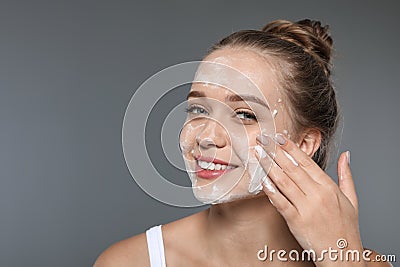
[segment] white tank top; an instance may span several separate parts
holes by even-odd
[[[149,229],[146,231],[146,235],[148,250],[150,261],[150,266],[153,267],[166,267],[165,256],[164,251],[164,247],[162,235],[161,225],[157,225],[159,226],[154,226]]]

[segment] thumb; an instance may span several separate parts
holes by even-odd
[[[350,167],[350,153],[348,150],[347,152],[343,152],[339,158],[338,165],[338,180],[339,188],[352,204],[354,208],[358,211],[358,201],[355,189],[355,187]]]

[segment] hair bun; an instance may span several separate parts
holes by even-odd
[[[296,22],[292,22],[285,20],[278,20],[270,22],[262,28],[262,31],[266,32],[279,38],[293,43],[303,48],[305,52],[311,54],[316,60],[322,64],[326,72],[330,74],[330,65],[333,41],[328,31],[330,26],[321,26],[321,22],[315,20],[305,19]]]

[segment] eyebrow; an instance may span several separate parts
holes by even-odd
[[[236,102],[242,101],[245,102],[247,101],[256,103],[261,105],[269,109],[270,109],[266,102],[265,102],[261,99],[253,95],[249,95],[245,94],[243,95],[231,94],[226,97],[225,101]],[[187,99],[191,98],[202,97],[206,97],[206,96],[203,92],[197,91],[192,91],[188,94]]]

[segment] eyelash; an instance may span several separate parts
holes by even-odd
[[[240,111],[236,111],[237,116],[238,115],[240,114],[244,114],[245,118],[242,119],[241,117],[240,119],[248,121],[251,120],[257,121],[257,119],[254,113],[243,110],[238,110]]]
[[[203,107],[195,105],[191,105],[193,106],[187,107],[185,108],[185,112],[187,113],[198,114],[200,113],[195,113],[194,110],[199,109],[197,110],[201,110],[205,112],[207,111],[203,108]]]
[[[242,114],[246,117],[242,118],[239,118],[240,119],[247,122],[251,120],[257,121],[257,119],[254,113],[243,110],[239,110],[235,111],[235,113],[237,117],[240,117],[237,115]],[[196,114],[200,114],[202,112],[209,114],[208,113],[205,108],[195,105],[193,105],[184,109],[186,113]],[[195,110],[199,110],[201,112],[195,112]]]

